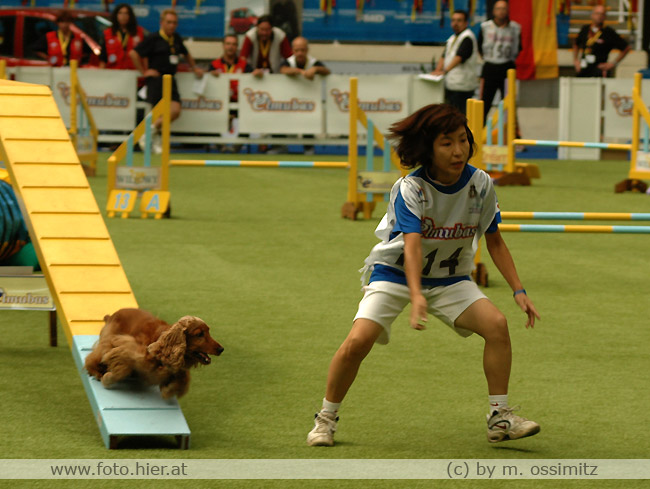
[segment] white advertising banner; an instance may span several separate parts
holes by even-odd
[[[444,102],[444,84],[443,80],[437,81],[422,79],[416,76],[411,77],[410,104],[409,114],[429,104],[442,103]]]
[[[117,70],[77,69],[79,81],[87,97],[87,101],[96,124],[99,129],[104,131],[115,130],[131,131],[136,126],[136,102],[137,72],[133,70]],[[52,83],[51,88],[56,102],[66,127],[70,127],[70,69],[65,67],[52,69]]]
[[[52,86],[52,68],[48,66],[21,66],[15,68],[15,80],[20,82]]]
[[[182,109],[181,116],[173,123],[171,128],[173,133],[223,134],[229,132],[229,79],[225,76],[215,77],[207,73],[200,81],[191,73],[177,73],[175,77],[182,102]]]
[[[389,127],[395,122],[409,115],[409,92],[410,76],[390,75],[366,75],[358,77],[358,100],[360,106],[382,133],[386,133]],[[326,80],[326,133],[345,135],[349,133],[349,76],[343,75],[329,75]],[[359,134],[365,134],[365,129],[359,124]]]
[[[632,97],[633,79],[604,79],[604,138],[619,138],[627,141],[631,139],[632,129],[632,117],[633,101]],[[642,96],[646,105],[650,105],[650,80],[642,80]]]
[[[291,134],[319,134],[323,132],[322,116],[323,112],[322,95],[322,80],[320,76],[316,76],[314,80],[308,80],[302,77],[292,77],[279,75],[266,75],[262,78],[257,78],[250,75],[240,75],[238,100],[239,110],[239,132],[244,133]]]
[[[30,310],[55,310],[54,304],[47,284],[43,275],[27,275],[23,276],[13,275],[0,275],[0,310],[5,309]]]

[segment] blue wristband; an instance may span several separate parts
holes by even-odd
[[[514,297],[518,295],[523,293],[523,294],[527,295],[526,290],[524,289],[521,289],[514,291],[513,296]]]

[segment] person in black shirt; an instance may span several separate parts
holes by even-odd
[[[574,65],[578,77],[607,77],[612,69],[621,62],[630,50],[630,45],[615,32],[612,28],[604,26],[606,15],[605,6],[597,5],[593,7],[591,15],[592,23],[581,29],[574,43],[573,50]],[[618,57],[613,63],[608,62],[609,52],[614,49],[621,51]]]
[[[204,74],[202,69],[197,66],[193,58],[186,48],[181,37],[176,31],[178,20],[177,13],[171,9],[166,9],[161,13],[160,30],[156,33],[151,33],[129,53],[135,67],[146,77],[147,97],[147,102],[154,105],[162,98],[162,75],[168,74],[172,75],[176,73],[180,55],[184,56],[194,72],[197,78],[201,78]],[[172,78],[172,99],[170,111],[172,121],[178,118],[181,112],[181,101],[176,82]],[[154,122],[154,129],[158,135],[162,124],[162,117]],[[157,141],[154,140],[154,151],[158,154]]]

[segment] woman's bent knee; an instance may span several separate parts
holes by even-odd
[[[507,319],[501,312],[497,312],[489,319],[485,329],[485,333],[484,335],[486,340],[497,341],[504,343],[510,343]]]
[[[373,321],[365,319],[358,319],[354,324],[353,328],[344,342],[341,346],[340,351],[345,358],[352,359],[363,359],[369,353],[377,339],[383,330],[381,326]]]

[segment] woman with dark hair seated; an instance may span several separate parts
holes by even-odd
[[[136,69],[128,53],[143,40],[145,34],[143,28],[138,25],[132,7],[127,4],[119,4],[113,11],[110,18],[112,26],[104,31],[104,44],[100,58],[100,67],[112,69]]]

